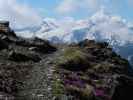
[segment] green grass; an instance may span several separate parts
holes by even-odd
[[[57,98],[63,97],[61,96],[63,95],[65,90],[64,89],[64,85],[62,84],[62,80],[59,79],[59,75],[56,73],[54,73],[54,77],[53,75],[54,79],[52,85],[52,94]]]
[[[56,61],[56,64],[59,66],[63,66],[63,68],[73,70],[81,70],[89,66],[88,59],[87,61],[87,56],[80,48],[76,47],[70,47],[65,49],[64,49],[62,53],[58,58]]]

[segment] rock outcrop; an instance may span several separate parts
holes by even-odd
[[[29,61],[38,62],[42,59],[37,55],[33,54],[25,54],[27,55],[20,53],[18,53],[14,51],[11,51],[9,54],[8,59],[13,61],[20,62],[24,62]]]
[[[38,90],[38,85],[34,85],[37,87],[31,87],[33,83],[34,84],[37,84],[35,83],[40,82],[40,76],[45,77],[41,79],[43,80],[47,80],[49,78],[45,75],[47,75],[48,71],[44,72],[47,66],[44,65],[48,63],[49,62],[45,62],[45,59],[47,55],[51,54],[56,51],[56,47],[55,47],[48,42],[48,41],[37,38],[30,39],[26,39],[21,37],[18,37],[9,27],[9,25],[3,23],[2,26],[0,22],[0,100],[33,100],[27,96],[28,94],[27,90],[29,87],[29,91],[35,88],[37,92]],[[26,91],[26,95],[20,92],[24,92],[22,91]],[[40,83],[41,86],[44,83]],[[46,91],[44,92],[48,91],[46,86]],[[27,84],[30,84],[28,87]],[[44,73],[40,72],[43,71]],[[34,73],[39,72],[36,74]],[[41,70],[43,69],[44,67],[44,70]],[[39,67],[42,67],[42,69],[41,68]],[[40,71],[35,71],[38,70]],[[44,59],[44,63],[43,61]],[[31,82],[30,80],[31,78]],[[45,84],[46,85],[46,81]]]
[[[1,39],[0,40],[0,50],[5,49],[9,48],[8,47],[8,44],[6,43],[7,42]]]

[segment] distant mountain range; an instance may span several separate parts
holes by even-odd
[[[63,20],[59,20],[47,18],[43,20],[41,25],[37,27],[33,27],[22,29],[16,30],[17,35],[22,36],[28,38],[32,37],[37,36],[43,39],[47,39],[51,41],[56,43],[60,43],[67,42],[67,43],[76,42],[80,41],[84,39],[93,39],[99,41],[105,41],[109,43],[113,46],[114,50],[123,57],[128,59],[132,65],[133,63],[133,25],[131,24],[130,24],[120,17],[118,16],[113,16],[108,13],[104,12],[106,11],[101,10],[89,18],[88,19],[80,20],[76,20],[76,21],[70,18],[67,18]]]

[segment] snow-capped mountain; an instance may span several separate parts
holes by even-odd
[[[47,27],[45,22],[45,24],[40,30],[36,32],[36,36],[38,36],[41,38],[47,39],[53,41],[53,43],[56,37],[56,41],[56,43],[58,39],[59,41],[60,42],[76,42],[82,40],[86,38],[91,39],[95,39],[100,41],[101,40],[105,40],[109,42],[110,44],[115,45],[113,44],[123,45],[127,43],[133,42],[133,31],[131,27],[129,28],[126,22],[126,21],[121,18],[117,16],[112,16],[107,13],[103,12],[105,11],[102,11],[98,12],[91,17],[87,19],[78,21],[70,21],[68,20],[63,22],[59,20],[60,21],[56,21],[56,27],[53,28],[53,25],[48,25]],[[48,20],[47,23],[49,23]]]
[[[15,29],[16,32],[18,36],[21,36],[27,38],[33,37],[37,35],[38,35],[39,32],[40,34],[43,33],[43,34],[52,30],[58,28],[58,24],[55,23],[57,22],[53,19],[45,18],[39,26],[33,27],[29,27],[21,29]]]
[[[47,18],[43,20],[42,24],[36,28],[17,32],[20,36],[28,37],[37,36],[44,39],[47,39],[53,42],[65,42],[69,43],[72,42],[76,42],[80,41],[84,39],[94,39],[98,41],[105,41],[111,44],[118,53],[122,56],[130,60],[131,61],[133,61],[133,60],[131,60],[133,57],[133,25],[128,23],[127,21],[118,16],[113,16],[103,10],[101,10],[95,14],[87,19],[81,20],[74,20],[70,18],[68,18],[63,20],[59,20]]]
[[[43,33],[48,32],[54,29],[58,28],[58,24],[56,24],[57,22],[53,19],[46,18],[46,20],[45,18],[40,26],[40,29],[35,32],[38,33]]]

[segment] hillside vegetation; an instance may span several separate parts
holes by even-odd
[[[53,44],[48,41],[36,37],[29,39],[19,37],[12,31],[5,32],[0,30],[0,96],[0,100],[133,100],[133,78],[129,74],[129,70],[128,70],[130,66],[127,60],[124,59],[120,56],[116,54],[106,42],[97,42],[93,40],[85,40],[78,43],[66,44]]]

